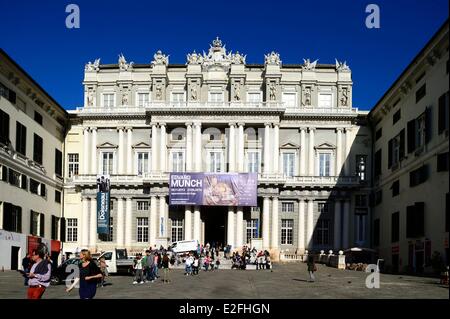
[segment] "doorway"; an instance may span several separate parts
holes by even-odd
[[[202,219],[205,224],[205,233],[204,235],[205,241],[204,245],[208,243],[212,246],[220,246],[223,248],[226,242],[226,233],[227,215],[228,209],[227,207],[215,206],[208,207],[203,205],[201,213]]]
[[[19,260],[19,255],[20,247],[14,246],[12,246],[11,249],[11,270],[18,270]]]
[[[415,254],[415,261],[416,273],[418,274],[422,274],[424,270],[423,265],[424,267],[424,252],[423,250],[421,251],[416,251]]]

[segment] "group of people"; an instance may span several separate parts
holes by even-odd
[[[192,275],[198,275],[199,269],[203,268],[205,272],[206,271],[218,270],[220,265],[220,261],[218,257],[214,258],[214,253],[206,253],[206,255],[198,255],[195,251],[194,253],[190,253],[186,256],[184,260],[185,266],[185,276]]]
[[[170,283],[171,281],[169,273],[170,267],[175,264],[175,260],[174,256],[170,257],[169,256],[168,252],[163,249],[159,251],[155,250],[146,250],[145,255],[139,254],[135,257],[134,264],[135,275],[134,279],[133,284],[143,284],[146,282],[153,282],[160,277],[159,274],[159,269],[163,269],[163,277],[162,281],[165,283]]]

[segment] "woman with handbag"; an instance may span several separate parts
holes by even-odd
[[[309,275],[309,279],[308,282],[314,282],[315,280],[314,272],[318,270],[317,269],[314,259],[314,255],[311,253],[309,253],[307,259],[307,266]]]

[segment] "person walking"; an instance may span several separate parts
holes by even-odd
[[[168,253],[165,253],[162,258],[162,262],[161,263],[163,271],[163,283],[169,283],[171,282],[169,273],[170,271],[169,265],[170,263],[170,259],[167,254]]]
[[[31,255],[28,253],[22,260],[23,275],[25,279],[24,280],[24,286],[28,286],[29,277],[25,274],[29,273],[32,263]]]
[[[314,256],[311,252],[307,257],[307,269],[309,274],[309,278],[308,282],[313,282],[315,281],[315,277],[314,272],[317,271],[317,267],[316,267],[314,259]]]
[[[109,275],[108,272],[107,268],[108,266],[104,257],[101,257],[99,261],[99,267],[101,271],[102,275],[101,281],[99,285],[99,286],[104,287],[105,283],[105,278]]]
[[[193,271],[193,275],[198,275],[199,269],[199,258],[196,254],[196,256],[194,256],[193,266],[192,267]]]
[[[46,289],[50,285],[51,271],[51,265],[45,257],[45,253],[44,248],[40,245],[37,249],[33,250],[31,257],[34,263],[31,267],[30,272],[26,274],[29,278],[28,283],[28,288],[27,295],[28,299],[41,299]]]
[[[151,252],[150,250],[146,250],[146,255],[143,262],[144,268],[146,275],[146,280],[149,282],[154,282],[153,268],[154,262],[154,256]]]
[[[143,267],[141,258],[141,254],[137,254],[134,266],[135,274],[135,278],[133,282],[133,284],[143,284],[144,282],[143,271]]]
[[[96,293],[97,281],[101,279],[102,275],[100,269],[92,259],[90,252],[86,249],[81,249],[80,255],[81,261],[79,265],[79,277],[75,279],[72,285],[65,291],[69,293],[79,282],[79,293],[80,299],[93,299]]]

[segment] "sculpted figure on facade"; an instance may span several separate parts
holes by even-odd
[[[93,89],[89,88],[87,94],[87,102],[88,106],[93,106],[94,100],[94,94]]]
[[[303,102],[303,106],[310,106],[311,104],[311,88],[312,87],[308,86],[304,88],[306,89],[305,90]]]
[[[310,59],[303,59],[304,63],[304,65],[302,67],[303,70],[314,70],[317,64],[318,60],[318,59],[313,62],[310,61]]]
[[[192,54],[187,54],[187,64],[202,64],[203,62],[203,57],[199,54],[197,54],[195,50],[194,50]]]
[[[241,55],[238,50],[235,54],[232,54],[231,61],[232,64],[245,64],[246,56],[247,55]]]
[[[90,60],[85,66],[85,71],[98,71],[99,69],[100,62],[100,58],[96,59],[93,64]]]
[[[197,101],[198,96],[197,95],[197,85],[195,82],[191,84],[191,100],[193,101]]]
[[[340,102],[341,100],[341,105],[344,106],[348,106],[348,89],[347,87],[343,87],[342,90],[341,97]]]
[[[343,62],[339,62],[335,57],[336,69],[338,71],[350,71],[350,69],[348,65],[347,66],[346,61]]]
[[[281,65],[281,61],[279,53],[272,51],[272,52],[266,55],[265,56],[265,64],[268,65]]]
[[[165,56],[167,55],[163,54],[161,50],[159,50],[154,54],[154,58],[152,62],[151,63],[152,66],[159,65],[168,65],[169,63],[169,59],[168,61],[169,55]]]
[[[128,98],[128,92],[124,92],[122,96],[122,105],[126,106],[126,104],[127,106],[129,101]]]
[[[276,88],[275,83],[270,83],[269,88],[269,100],[271,101],[275,101],[276,99]]]
[[[126,71],[132,68],[134,62],[127,63],[127,62],[123,54],[120,54],[119,57],[118,61],[119,69],[122,71]]]
[[[162,98],[162,84],[160,83],[159,82],[156,86],[155,91],[155,95],[157,100],[161,100]]]
[[[234,100],[236,101],[240,101],[241,97],[240,96],[240,84],[239,82],[235,82],[234,85]]]

